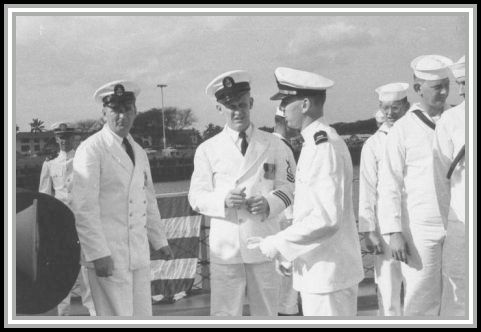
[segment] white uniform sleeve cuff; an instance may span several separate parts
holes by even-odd
[[[266,199],[269,205],[269,217],[272,217],[277,215],[283,211],[292,204],[292,202],[288,195],[283,192],[284,191],[278,190],[274,190],[276,191],[271,192],[265,196]]]

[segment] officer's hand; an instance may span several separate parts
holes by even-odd
[[[228,208],[240,208],[245,202],[245,198],[246,194],[245,193],[246,187],[245,187],[241,189],[234,189],[227,193],[225,200],[225,206]]]
[[[391,233],[390,236],[390,246],[392,253],[392,257],[396,260],[403,262],[407,264],[408,262],[409,249],[406,241],[404,237],[401,232],[397,232],[395,233]]]
[[[95,267],[96,275],[99,277],[107,277],[112,276],[113,273],[114,263],[110,255],[93,261],[94,267]]]
[[[382,242],[380,235],[375,231],[371,231],[373,232],[366,232],[365,235],[365,241],[367,250],[371,253],[375,255],[378,255],[383,253],[383,249]]]
[[[269,206],[268,202],[265,197],[264,197],[260,195],[256,195],[251,197],[246,200],[247,205],[247,209],[251,214],[256,215],[264,214],[266,218],[267,217],[269,213]]]
[[[287,261],[282,261],[282,262],[278,259],[276,259],[275,264],[276,262],[276,267],[275,265],[276,271],[277,273],[284,277],[287,277],[292,275],[292,263]]]
[[[279,257],[280,257],[280,253],[276,247],[275,245],[273,236],[269,236],[265,238],[259,243],[259,248],[263,255],[268,259],[272,261],[273,260]]]
[[[170,246],[164,246],[157,250],[157,253],[160,257],[160,259],[167,260],[169,260],[174,259],[174,255],[172,249],[171,250]]]

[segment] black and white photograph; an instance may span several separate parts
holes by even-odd
[[[4,327],[87,326],[155,327],[286,326],[312,327],[477,326],[476,183],[476,141],[477,5],[163,5],[11,5],[4,5],[5,149],[5,194]]]

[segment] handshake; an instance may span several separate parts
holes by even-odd
[[[270,236],[266,238],[256,237],[251,237],[247,239],[247,248],[252,250],[259,249],[264,256],[271,261],[275,259],[275,265],[277,273],[285,277],[292,275],[292,263],[286,260],[280,253],[277,249],[274,243],[273,237]]]
[[[245,194],[246,186],[241,189],[234,189],[228,192],[225,198],[225,206],[228,208],[234,208],[239,209],[245,205],[248,212],[254,215],[264,215],[267,217],[269,213],[269,205],[265,197],[261,195],[256,195],[246,198],[246,194]]]

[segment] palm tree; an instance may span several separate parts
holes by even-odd
[[[43,126],[44,122],[36,118],[35,117],[29,125],[31,126],[31,131],[32,133],[36,133],[43,132],[45,129],[44,124]]]

